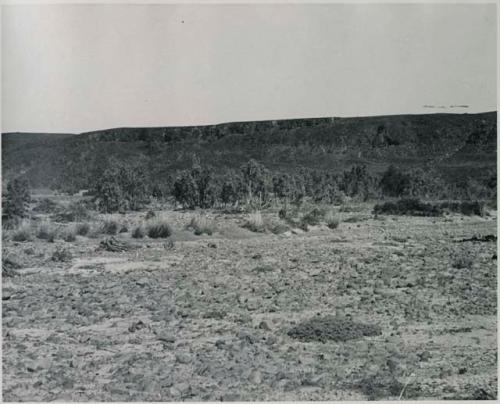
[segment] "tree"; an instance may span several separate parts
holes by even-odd
[[[29,204],[31,200],[29,185],[27,180],[23,178],[15,178],[8,183],[3,202],[3,212],[2,216],[7,220],[17,220],[28,216],[29,208]]]

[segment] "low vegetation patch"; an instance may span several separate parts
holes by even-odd
[[[88,220],[92,217],[84,201],[79,201],[70,203],[68,207],[61,212],[54,215],[54,220],[61,222],[76,222]]]
[[[457,254],[453,256],[452,257],[451,261],[452,267],[458,269],[462,269],[471,268],[473,264],[473,258],[469,252],[465,251],[462,251]]]
[[[163,220],[158,220],[155,222],[150,224],[147,229],[147,233],[150,238],[166,238],[170,237],[173,233],[171,226],[165,221]]]
[[[190,223],[187,227],[194,230],[194,235],[201,235],[203,234],[212,235],[215,229],[215,222],[203,216],[199,215],[192,218]]]
[[[57,262],[67,262],[71,261],[73,257],[69,249],[62,247],[57,247],[53,254],[52,255],[51,260]]]
[[[116,239],[115,237],[110,237],[100,242],[100,248],[111,252],[122,252],[130,250],[136,248],[136,246],[130,244],[124,241]]]
[[[334,316],[329,316],[325,317],[317,317],[301,323],[293,328],[288,332],[289,336],[304,342],[309,342],[314,341],[325,342],[329,340],[338,341],[345,341],[370,336],[381,335],[382,332],[380,327],[376,325],[367,324],[355,322],[346,318]]]
[[[22,266],[13,258],[4,254],[2,257],[2,275],[3,277],[7,277],[16,275],[16,270],[21,268]]]
[[[81,236],[85,236],[89,233],[90,229],[90,225],[87,223],[80,223],[76,225],[76,234]]]
[[[423,202],[418,199],[401,199],[395,202],[387,202],[375,205],[373,213],[376,214],[402,215],[415,216],[440,216],[443,212],[439,206]]]
[[[49,198],[42,198],[33,209],[33,211],[37,213],[50,214],[57,212],[61,207],[58,203]]]
[[[271,272],[274,270],[272,266],[268,265],[262,265],[255,267],[253,270],[253,272],[260,273],[264,273]]]
[[[485,203],[481,201],[463,201],[459,202],[453,201],[446,201],[448,202],[443,202],[438,206],[444,211],[449,212],[460,213],[464,215],[471,216],[471,215],[484,216],[486,212],[485,209]]]
[[[309,225],[314,226],[319,225],[324,218],[326,213],[325,209],[314,208],[313,209],[304,215],[301,219],[301,223],[305,225]]]

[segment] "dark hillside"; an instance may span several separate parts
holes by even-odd
[[[90,179],[101,171],[112,156],[129,164],[139,164],[147,167],[151,176],[160,177],[191,166],[193,158],[202,164],[210,164],[217,170],[239,167],[252,157],[274,171],[293,172],[302,166],[310,168],[340,172],[355,164],[363,164],[373,173],[379,173],[392,164],[403,167],[425,167],[439,170],[451,181],[467,176],[482,177],[487,171],[496,170],[496,112],[477,114],[444,114],[404,115],[352,118],[324,118],[228,123],[207,126],[110,129],[73,135],[12,133],[2,135],[2,162],[4,177],[8,178],[23,171],[34,186],[49,186],[58,187],[70,183],[77,187],[86,187]]]

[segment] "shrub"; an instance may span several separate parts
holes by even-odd
[[[134,229],[132,233],[132,237],[137,239],[142,238],[146,235],[146,231],[143,225],[139,225]]]
[[[251,231],[256,232],[264,232],[265,230],[265,226],[264,221],[260,212],[261,211],[256,211],[248,215],[248,217],[246,221],[243,225],[244,228],[246,228]]]
[[[25,223],[22,223],[14,232],[12,236],[12,240],[18,242],[25,242],[33,240],[32,230],[29,224]]]
[[[172,229],[166,221],[158,220],[156,222],[149,225],[147,229],[147,233],[150,238],[166,238],[170,237],[173,233]]]
[[[452,258],[452,267],[458,269],[462,269],[471,268],[473,264],[473,259],[469,252],[463,251],[462,251],[457,254],[455,254]]]
[[[373,213],[378,214],[406,215],[413,216],[439,216],[443,213],[439,206],[421,202],[419,199],[401,199],[396,202],[388,202],[375,205]]]
[[[150,210],[149,210],[146,215],[145,218],[147,220],[149,220],[155,217],[156,217],[156,215],[154,211]]]
[[[102,233],[109,235],[115,235],[118,233],[119,225],[116,221],[112,220],[108,220],[104,222],[102,226]]]
[[[126,225],[122,225],[119,231],[119,233],[124,233],[128,232],[128,227]]]
[[[51,259],[56,262],[68,262],[72,260],[72,256],[71,252],[67,249],[63,247],[57,247],[52,256]]]
[[[65,242],[72,242],[76,241],[76,232],[75,228],[67,228],[63,233],[62,237]]]
[[[45,240],[49,242],[54,242],[55,239],[57,235],[57,229],[53,227],[49,224],[48,223],[44,223],[39,226],[37,233],[37,238]]]
[[[203,216],[199,215],[192,218],[190,223],[188,227],[193,229],[195,235],[201,235],[203,234],[212,235],[214,231],[215,225],[213,221]]]
[[[87,223],[78,223],[76,227],[76,234],[81,236],[85,236],[89,233],[90,229],[90,225]]]
[[[332,211],[328,211],[325,215],[324,221],[325,220],[327,226],[331,229],[335,229],[339,226],[340,222],[340,218],[338,214],[336,214]]]

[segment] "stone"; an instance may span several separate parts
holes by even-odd
[[[183,352],[179,352],[175,355],[177,363],[185,364],[189,364],[191,361],[191,356],[187,353]]]
[[[262,373],[258,370],[254,370],[250,373],[249,378],[250,382],[254,383],[255,384],[261,384],[262,380]]]

